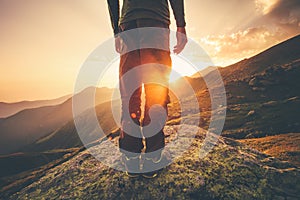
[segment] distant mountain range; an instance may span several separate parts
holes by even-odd
[[[260,137],[285,133],[297,132],[300,130],[300,126],[298,122],[297,112],[292,112],[300,107],[299,97],[300,85],[298,79],[300,72],[300,36],[298,36],[271,48],[253,57],[224,68],[217,68],[224,79],[227,98],[227,115],[224,130],[222,134],[236,139]],[[168,124],[178,124],[180,120],[187,118],[193,122],[191,116],[199,114],[202,119],[198,122],[200,127],[207,128],[210,121],[211,112],[210,107],[210,96],[203,78],[198,76],[192,77],[185,77],[177,81],[173,87],[176,93],[184,97],[185,88],[181,88],[180,83],[185,79],[190,83],[194,90],[198,99],[201,112],[195,111],[191,109],[186,115],[180,111],[175,96],[169,107],[169,119]],[[77,135],[73,120],[71,120],[51,133],[31,144],[26,145],[25,149],[32,151],[48,150],[58,148],[78,147],[81,143]],[[109,103],[108,105],[100,104],[96,109],[100,123],[106,127],[106,132],[116,128],[115,123],[111,123],[112,113]],[[209,67],[209,70],[205,70],[206,79],[215,79],[210,73],[216,67]],[[67,143],[66,138],[72,138]],[[185,102],[189,101],[187,96]],[[195,121],[193,125],[198,124]],[[231,69],[235,67],[235,71]]]
[[[40,107],[47,106],[57,105],[62,103],[71,97],[73,95],[66,95],[59,98],[54,99],[50,100],[45,100],[27,101],[16,102],[12,103],[0,102],[0,118],[5,118],[15,114],[18,112],[23,110],[26,109],[36,108]]]
[[[300,34],[267,50],[255,56],[226,67],[217,67],[223,79],[227,98],[227,114],[222,136],[227,137],[226,141],[231,143],[228,148],[243,162],[244,155],[252,162],[236,165],[238,169],[244,170],[243,166],[250,169],[254,166],[257,171],[256,177],[261,177],[258,181],[264,180],[262,177],[269,173],[268,170],[260,171],[261,167],[256,168],[258,163],[272,171],[273,167],[277,169],[270,174],[282,177],[279,172],[285,169],[289,180],[292,174],[299,175],[296,168],[289,172],[285,166],[293,167],[293,164],[298,166],[300,158],[300,125],[298,116],[300,105]],[[24,110],[12,116],[0,120],[0,153],[4,154],[19,151],[23,152],[32,159],[39,156],[45,152],[59,152],[66,161],[65,154],[61,153],[68,149],[75,148],[74,152],[81,148],[82,143],[77,133],[72,116],[71,99],[67,99],[64,103],[57,105]],[[194,90],[199,103],[200,110],[194,109],[192,104],[187,112],[181,112],[179,103],[173,93],[172,101],[169,105],[169,113],[168,126],[175,127],[182,121],[206,129],[211,121],[211,101],[209,91],[203,78],[197,74],[190,77],[184,77],[171,84],[174,89],[174,93],[184,96],[183,100],[186,105],[190,105],[192,97],[187,93],[185,88],[180,87],[183,81],[188,81]],[[96,112],[100,125],[105,128],[104,132],[107,134],[119,128],[112,118],[111,99],[112,90],[105,88],[97,89]],[[94,88],[89,88],[78,94],[77,98],[82,98],[82,119],[91,141],[98,139],[94,127],[89,126],[90,113],[94,111],[85,103],[84,99]],[[40,171],[35,174],[35,164],[30,171],[34,179],[28,178],[29,182],[18,181],[24,174],[6,180],[8,184],[18,180],[14,185],[10,185],[6,191],[12,192],[27,185],[46,173]],[[68,164],[57,166],[60,171],[71,171],[86,161],[83,157],[89,153],[85,152],[74,159],[68,158],[71,163],[78,163],[70,170]],[[235,139],[253,148],[276,157],[286,162],[280,162],[273,158],[261,154],[248,149],[244,149],[247,154],[239,154],[240,143],[233,142]],[[213,87],[220,87],[214,84],[214,67],[210,67],[201,72],[205,74],[205,80],[213,83]],[[273,188],[271,193],[281,197],[292,197],[299,194],[294,188],[291,195],[279,192]],[[228,163],[222,163],[222,169],[234,170],[235,161]],[[216,163],[209,163],[213,166],[219,166],[223,158],[230,158],[228,152]],[[48,197],[46,182],[42,183],[43,196]],[[269,185],[279,187],[272,178],[268,177]],[[23,155],[14,156],[14,164],[19,160],[24,160]],[[219,189],[212,188],[209,192],[220,196]],[[281,148],[282,155],[273,153],[277,148]],[[49,172],[45,180],[51,180],[53,172]],[[249,174],[245,174],[243,181],[248,181],[248,177],[255,177]],[[6,162],[10,156],[6,155],[1,158]],[[88,155],[88,167],[93,162]],[[240,194],[238,188],[232,196]],[[266,189],[263,182],[259,182],[260,186]],[[224,183],[225,179],[221,178],[219,185]],[[54,180],[59,185],[60,178]],[[258,162],[257,158],[266,159]],[[57,158],[55,153],[50,156]],[[202,163],[201,168],[208,164]],[[209,176],[213,181],[215,176]],[[33,185],[29,188],[39,188]],[[188,160],[192,163],[199,161]],[[283,140],[285,142],[271,142]],[[30,153],[34,153],[34,156],[30,157]],[[264,192],[265,198],[269,195]],[[201,121],[197,121],[199,115]],[[218,171],[215,175],[222,173]],[[19,169],[15,171],[23,171]]]
[[[218,69],[223,78],[227,94],[228,108],[228,114],[223,134],[232,137],[241,138],[252,135],[265,135],[276,134],[298,130],[299,126],[296,121],[295,112],[289,112],[285,109],[272,110],[273,114],[280,116],[278,120],[268,120],[262,112],[259,116],[259,112],[265,110],[269,113],[273,106],[265,106],[257,110],[255,117],[258,119],[254,121],[246,115],[259,105],[267,105],[269,101],[274,101],[288,108],[294,108],[295,105],[290,106],[289,103],[298,105],[298,101],[300,88],[298,78],[299,73],[300,45],[300,35],[273,47],[253,57],[224,68],[218,67]],[[72,119],[71,98],[59,105],[24,110],[10,117],[0,120],[0,153],[4,154],[18,150],[33,143],[44,137],[49,138],[54,135],[64,133],[63,135],[69,133],[69,138],[74,138],[75,130]],[[210,110],[210,99],[206,84],[202,77],[196,74],[191,77],[184,77],[193,87],[198,97],[202,117],[199,125],[203,127],[207,126],[209,122]],[[110,100],[113,90],[106,88],[97,89],[96,105]],[[176,113],[176,101],[170,109],[170,123],[175,123],[181,119],[181,114]],[[180,93],[184,96],[185,89],[180,87],[180,83],[184,79],[180,79],[175,83],[174,89],[176,93]],[[215,67],[210,67],[201,73],[206,75],[206,80],[212,80],[216,77],[210,77]],[[93,91],[93,88],[88,88],[77,95],[84,99],[89,93]],[[82,103],[82,112],[89,106]],[[73,145],[77,147],[80,142],[76,140]],[[69,147],[73,143],[69,143],[63,147]],[[198,114],[191,110],[189,114]],[[295,100],[287,100],[291,98],[295,98]],[[287,101],[287,103],[282,104],[283,101]],[[261,120],[262,124],[256,122]],[[56,142],[60,143],[58,137]],[[288,123],[288,127],[283,125]],[[284,116],[284,120],[280,120]],[[259,120],[260,117],[264,118]]]
[[[72,111],[72,98],[69,98],[64,102],[60,104],[51,106],[46,106],[37,108],[27,109],[21,111],[7,118],[0,120],[0,154],[5,154],[17,151],[23,147],[34,142],[39,139],[57,130],[63,126],[73,118]],[[96,92],[95,101],[95,105],[108,101],[110,101],[114,90],[107,88],[97,88]],[[83,111],[91,107],[88,103],[86,97],[94,92],[94,88],[88,88],[72,97],[77,99],[81,102],[80,109]]]

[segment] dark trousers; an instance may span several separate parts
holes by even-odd
[[[145,137],[146,149],[146,153],[155,151],[158,153],[165,147],[165,140],[163,131],[163,127],[167,119],[167,105],[169,102],[169,94],[168,85],[171,68],[171,60],[169,48],[169,26],[157,20],[145,19],[141,19],[125,23],[120,26],[122,31],[132,30],[136,28],[149,27],[155,27],[166,28],[161,31],[147,32],[131,31],[131,34],[122,34],[122,51],[127,53],[121,53],[119,74],[120,80],[120,90],[122,102],[121,131],[119,142],[120,151],[126,154],[130,153],[140,153],[143,148],[142,137]],[[142,89],[144,85],[145,99],[144,115],[142,117],[141,100]],[[143,48],[148,46],[155,47],[157,42],[158,46],[163,46],[163,49],[151,48]],[[126,73],[130,74],[128,78],[123,78]],[[139,86],[132,89],[132,85]],[[146,42],[152,42],[147,46]]]

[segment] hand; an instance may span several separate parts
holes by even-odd
[[[118,37],[115,37],[115,49],[117,53],[121,53],[122,44],[120,36],[116,36]]]
[[[177,31],[176,35],[177,41],[176,47],[175,45],[173,51],[175,54],[179,54],[184,48],[188,41],[186,33],[186,31],[185,27],[177,27]]]

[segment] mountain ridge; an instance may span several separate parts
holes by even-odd
[[[238,133],[242,135],[241,136],[236,138],[242,139],[241,138],[241,137],[245,137],[251,133],[251,135],[255,135],[254,134],[250,132],[256,132],[250,130],[245,133],[241,133],[239,130],[240,125],[235,122],[231,124],[232,116],[233,115],[234,115],[245,120],[245,123],[249,123],[249,120],[253,120],[253,119],[257,118],[257,115],[252,117],[247,117],[247,113],[251,111],[254,107],[258,107],[258,105],[248,106],[249,108],[242,109],[241,112],[241,117],[235,110],[237,106],[238,105],[244,102],[263,101],[264,104],[266,104],[270,101],[274,101],[274,97],[262,98],[258,96],[264,94],[253,90],[255,87],[249,86],[250,78],[249,81],[246,77],[246,82],[242,82],[243,86],[239,83],[233,77],[233,80],[228,81],[230,80],[225,81],[225,86],[228,91],[226,95],[227,95],[227,101],[229,102],[228,107],[228,116],[230,120],[228,120],[225,124],[225,132],[226,136],[231,137],[236,137],[237,133]],[[208,117],[209,119],[210,113],[209,115],[210,110],[204,106],[203,107],[204,102],[201,106],[201,102],[202,102],[208,101],[204,99],[210,98],[208,93],[207,95],[207,91],[203,93],[204,92],[198,92],[204,90],[206,86],[204,80],[198,77],[194,78],[186,77],[185,78],[193,87],[195,91],[198,91],[197,95],[201,96],[198,96],[202,115],[201,120],[203,120],[207,119],[206,122],[201,122],[201,126],[205,127],[205,123],[209,122]],[[74,131],[65,131],[69,133],[70,134],[63,134],[74,139],[74,147],[77,147],[80,142],[78,141],[79,137],[71,137],[71,136],[75,134],[76,136],[76,131],[74,126],[75,125],[70,122],[67,123],[71,126],[66,128]],[[174,121],[178,121],[179,120],[178,116],[180,116],[183,114],[176,114],[176,108],[174,112],[174,104],[173,106],[169,108],[171,109],[171,114],[170,118]],[[254,96],[250,98],[242,96],[245,92]],[[240,91],[232,87],[232,85],[240,87],[244,89]],[[262,110],[264,110],[272,108],[272,106],[270,107],[262,106]],[[180,92],[184,92],[186,90],[178,88],[176,89]],[[300,47],[300,45],[299,41],[300,37],[300,36],[296,36],[298,37],[295,37],[298,42]],[[292,71],[293,72],[288,72],[294,74],[294,76],[297,76],[298,72],[296,72],[296,73]],[[278,44],[275,48],[279,48],[282,44]],[[289,101],[289,104],[292,103],[296,105],[294,101]],[[298,93],[294,91],[292,92],[295,96]],[[266,54],[263,52],[255,56]],[[288,40],[290,44],[290,40],[296,40],[293,38]],[[234,130],[236,132],[235,134],[231,134]],[[275,69],[277,71],[273,71],[277,73],[278,73],[278,69]],[[269,126],[269,121],[265,126]],[[224,71],[223,72],[221,71],[221,75],[225,76],[223,75]],[[112,112],[108,110],[107,110],[104,112]],[[232,131],[228,131],[228,129],[232,129]],[[298,66],[293,68],[298,69]],[[249,87],[245,90],[244,87]],[[282,133],[279,130],[278,134]],[[209,107],[209,100],[207,104]],[[297,126],[296,125],[295,130],[297,130]],[[223,67],[222,69],[218,68],[220,70],[223,70]],[[207,76],[211,76],[208,73]],[[272,73],[270,76],[274,76]],[[55,142],[53,140],[51,143]],[[296,44],[297,48],[299,47]],[[287,46],[289,45],[285,45],[283,46]],[[226,69],[230,69],[229,67]],[[282,102],[286,102],[284,101],[282,100]],[[236,128],[232,127],[237,127],[237,130]],[[279,71],[281,74],[282,72]],[[66,145],[69,147],[71,146]],[[276,132],[276,130],[273,131]],[[269,48],[272,49],[274,48]],[[299,57],[300,59],[300,54]],[[296,106],[291,106],[294,107]],[[249,109],[251,110],[246,110]],[[51,134],[53,133],[48,133]],[[57,142],[60,143],[62,142]],[[31,149],[33,148],[28,148]]]
[[[165,131],[167,143],[178,138],[176,132],[181,121],[185,123],[186,131],[184,135],[185,140],[196,139],[189,149],[170,166],[163,170],[161,175],[157,179],[149,180],[140,179],[131,180],[122,173],[108,167],[93,158],[89,152],[91,149],[103,151],[110,155],[105,147],[112,141],[116,146],[118,141],[118,133],[109,135],[111,140],[102,140],[100,144],[95,143],[86,150],[81,146],[82,151],[74,157],[66,159],[61,163],[53,168],[48,168],[41,176],[23,185],[20,179],[13,183],[19,182],[18,192],[3,191],[7,198],[15,199],[26,198],[74,198],[107,199],[126,199],[130,198],[143,199],[156,198],[175,199],[292,199],[300,199],[299,183],[300,178],[298,162],[300,149],[298,144],[300,127],[296,110],[300,108],[300,86],[298,81],[300,73],[300,51],[296,51],[300,48],[300,35],[271,49],[274,54],[265,51],[247,60],[236,63],[236,69],[228,67],[219,69],[221,74],[224,78],[227,100],[227,113],[225,126],[216,146],[208,156],[201,160],[198,151],[203,144],[211,114],[210,94],[204,81],[201,77],[185,78],[192,85],[198,99],[201,113],[190,108],[187,112],[183,113],[178,108],[178,102],[173,102],[169,105],[170,111],[170,117],[166,127],[173,131]],[[95,108],[101,127],[105,127],[107,132],[111,131],[116,125],[111,118],[110,101]],[[64,144],[60,142],[58,146],[54,146],[61,135],[65,139],[76,133],[74,124],[68,124],[67,128],[61,130],[63,134],[47,135],[53,137],[58,137],[53,140],[48,140],[54,148]],[[288,154],[284,157],[276,154],[276,158],[260,152],[265,150],[256,147],[260,145],[271,150],[282,148]],[[273,148],[269,148],[270,142],[285,138],[286,143],[296,142],[292,150],[280,143],[271,143]],[[291,57],[281,58],[275,54],[286,50],[290,44],[292,47],[286,52],[295,51]],[[173,148],[183,152],[184,143],[178,143],[179,145]],[[119,166],[120,163],[117,156],[112,164]],[[95,133],[93,127],[86,127],[88,132]],[[189,123],[197,124],[198,133]],[[190,96],[184,98],[186,104],[189,105]],[[293,159],[289,160],[288,153],[293,153]],[[206,78],[213,80],[212,74],[208,74]],[[72,140],[74,144],[78,144],[79,138]],[[84,122],[89,122],[88,116]],[[197,116],[201,116],[199,123]],[[190,136],[196,132],[196,136]],[[49,149],[37,149],[42,151]],[[134,194],[129,192],[134,190]],[[284,48],[280,49],[282,44]],[[292,136],[291,140],[288,136]]]
[[[275,65],[280,65],[290,63],[295,60],[299,59],[300,51],[300,35],[296,35],[298,36],[293,37],[278,44],[269,48],[262,52],[250,58],[245,59],[236,63],[223,68],[219,68],[220,72],[222,75],[224,81],[227,81],[227,79],[238,79],[242,76],[248,76],[244,74],[249,74],[254,75],[264,70],[268,67],[271,67]],[[230,71],[226,73],[222,72],[226,70]],[[233,72],[235,72],[235,76],[234,77]]]
[[[64,95],[64,96],[53,99],[47,100],[35,100],[31,101],[27,100],[16,102],[11,102],[13,103],[7,102],[0,102],[0,118],[6,118],[15,114],[25,109],[29,109],[47,106],[50,106],[60,104],[64,102],[66,100],[72,96],[70,95]]]
[[[40,107],[39,108],[27,109],[21,111],[9,117],[0,120],[0,154],[4,154],[11,153],[33,142],[39,138],[43,137],[51,133],[61,127],[73,118],[72,109],[72,98],[76,98],[81,103],[79,108],[83,111],[90,108],[89,100],[86,100],[86,96],[90,96],[95,93],[93,88],[88,88],[68,99],[62,103],[57,105]],[[114,90],[106,88],[97,88],[96,93],[95,99],[96,99],[95,105],[107,101],[109,101]]]

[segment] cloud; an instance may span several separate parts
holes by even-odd
[[[279,0],[255,0],[256,9],[260,12],[263,12],[261,13],[265,14],[269,13],[272,8],[278,1]]]
[[[244,58],[253,56],[270,47],[296,35],[300,34],[300,0],[253,0],[256,6],[256,11],[259,13],[256,18],[242,29],[238,30],[233,30],[232,32],[225,34],[210,35],[202,38],[201,43],[205,49],[209,52],[210,55],[221,63],[229,64],[235,62]]]
[[[300,11],[300,1],[298,0],[277,0],[277,2],[272,6],[270,11],[268,14],[273,17],[280,19],[295,18],[299,19],[300,15],[300,13],[297,11]]]
[[[285,31],[287,31],[291,32],[293,34],[299,33],[300,31],[300,1],[298,0],[278,0],[277,3],[272,6],[271,10],[267,13],[266,17],[270,18],[273,22],[275,24],[280,27],[284,29],[289,29]]]
[[[271,30],[263,26],[261,27],[250,28],[244,31],[239,31],[235,33],[228,35],[224,35],[208,36],[201,39],[201,43],[211,56],[222,62],[222,59],[227,64],[231,61],[237,61],[243,58],[250,57],[278,43],[288,38],[284,33],[278,30],[277,31]]]

